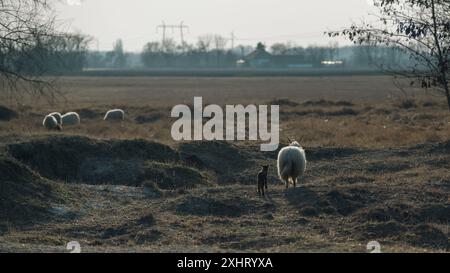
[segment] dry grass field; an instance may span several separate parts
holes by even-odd
[[[383,76],[330,77],[252,77],[248,78],[110,77],[70,77],[61,79],[59,85],[64,94],[54,106],[31,97],[18,106],[1,97],[1,104],[17,111],[18,116],[10,120],[0,118],[0,252],[63,252],[68,241],[79,241],[84,252],[247,252],[366,252],[367,243],[373,240],[380,241],[383,252],[446,252],[450,250],[449,237],[450,207],[450,115],[443,99],[415,89],[409,89],[408,101],[399,99],[399,91],[390,78]],[[180,103],[192,105],[194,96],[202,96],[205,104],[280,104],[281,146],[285,146],[287,137],[302,139],[308,160],[307,172],[299,187],[286,190],[276,175],[276,152],[264,153],[259,151],[259,142],[174,142],[169,134],[174,119],[170,118],[170,109]],[[53,111],[65,112],[76,111],[81,115],[81,125],[66,128],[61,132],[49,132],[42,127],[42,117]],[[262,198],[256,194],[256,175],[261,164],[270,164],[268,197]],[[124,122],[106,122],[101,119],[106,111],[113,108],[123,108],[127,114]]]

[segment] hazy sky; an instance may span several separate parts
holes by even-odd
[[[156,27],[164,21],[168,24],[179,24],[183,21],[190,28],[185,34],[185,39],[189,42],[195,42],[200,35],[214,33],[229,37],[233,31],[236,37],[235,44],[249,44],[253,45],[260,41],[270,45],[276,42],[282,42],[291,41],[299,45],[306,46],[312,44],[324,45],[329,43],[329,39],[322,34],[325,30],[332,30],[347,26],[353,22],[358,22],[370,12],[370,0],[195,0],[61,0],[67,4],[58,4],[57,9],[59,18],[66,22],[66,28],[88,34],[97,38],[99,49],[110,50],[116,38],[122,38],[126,51],[140,51],[146,42],[154,40],[161,40],[162,31],[157,32]],[[180,37],[179,32],[168,31],[167,35],[179,41]],[[98,47],[95,42],[92,47]]]

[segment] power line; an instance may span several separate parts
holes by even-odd
[[[231,32],[231,38],[230,36],[231,44],[231,49],[234,49],[234,45],[235,39],[236,38],[234,32]]]
[[[171,29],[172,31],[173,34],[176,28],[177,29],[178,29],[180,33],[181,44],[183,45],[184,43],[184,30],[189,30],[189,26],[183,24],[183,22],[182,21],[179,25],[167,24],[163,21],[162,24],[157,26],[157,33],[159,29],[162,29],[162,44],[163,42],[163,45],[166,40],[166,33],[167,29]]]

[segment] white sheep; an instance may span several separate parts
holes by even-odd
[[[62,121],[62,125],[76,125],[80,124],[80,119],[79,115],[75,112],[71,112],[64,114],[61,119]]]
[[[114,109],[107,112],[104,118],[104,120],[124,120],[125,118],[125,112],[123,110],[119,109]]]
[[[46,129],[51,130],[62,130],[62,128],[60,124],[57,121],[55,117],[51,115],[46,115],[43,121],[43,125]]]
[[[56,121],[57,119],[58,124],[60,124],[61,126],[62,116],[59,112],[52,112],[54,113],[50,113],[49,115],[55,117]]]
[[[289,182],[291,181],[295,187],[298,178],[304,174],[306,167],[307,162],[305,152],[304,150],[298,142],[294,141],[287,147],[281,149],[278,155],[277,163],[278,167],[278,174],[281,180],[285,183],[287,189],[289,186]]]

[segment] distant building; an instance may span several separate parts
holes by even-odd
[[[310,63],[306,63],[304,60],[304,56],[296,55],[273,55],[266,51],[265,47],[262,43],[258,43],[256,50],[252,52],[236,62],[237,67],[263,68],[312,68],[314,65]]]
[[[254,68],[263,67],[269,67],[271,66],[272,54],[266,51],[265,47],[262,43],[258,43],[256,50],[245,56],[243,60],[245,62],[245,66]]]

